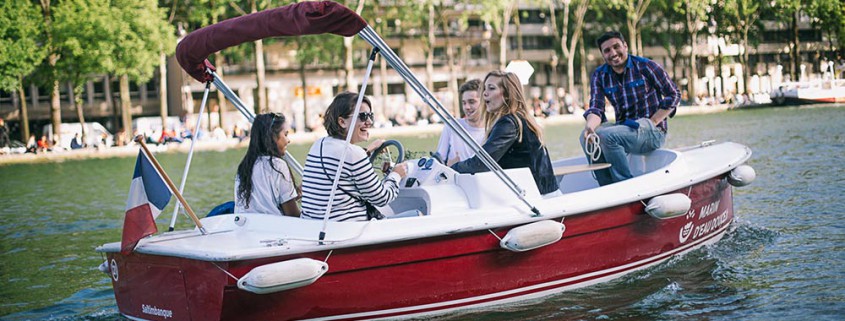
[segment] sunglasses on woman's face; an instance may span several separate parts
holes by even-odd
[[[374,113],[370,112],[360,112],[358,115],[358,120],[361,122],[366,122],[367,120],[374,121]]]

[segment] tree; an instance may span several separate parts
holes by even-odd
[[[637,55],[641,54],[642,48],[642,43],[639,32],[639,24],[642,18],[645,14],[650,4],[651,0],[610,0],[609,3],[614,7],[623,9],[626,14],[626,23],[629,34],[627,43],[632,54]]]
[[[509,23],[513,13],[516,8],[517,0],[479,0],[479,6],[481,10],[479,14],[481,18],[492,26],[499,36],[499,69],[504,70],[507,62],[507,57],[506,53],[507,47]]]
[[[109,7],[92,0],[70,0],[55,8],[55,19],[53,23],[53,38],[54,52],[61,57],[56,63],[54,67],[55,74],[58,81],[70,84],[69,92],[72,97],[72,106],[76,111],[78,119],[82,126],[82,140],[86,141],[87,134],[86,130],[82,95],[84,86],[94,75],[106,73],[114,67],[112,57],[115,47],[110,35],[114,35],[121,26],[117,22],[109,18],[113,12]],[[54,127],[52,132],[59,133],[58,127]]]
[[[50,116],[52,128],[56,129],[60,128],[61,120],[59,81],[56,76],[55,65],[61,56],[55,51],[55,47],[53,41],[53,7],[50,0],[40,0],[39,2],[44,23],[45,37],[44,47],[47,53],[47,59],[39,67],[35,74],[38,83],[50,86],[51,90]],[[54,129],[54,139],[60,142],[60,131]]]
[[[571,37],[570,34],[570,27],[569,23],[570,15],[570,6],[573,3],[569,0],[562,0],[564,12],[562,17],[563,21],[562,27],[559,30],[556,25],[556,21],[552,18],[553,26],[556,35],[560,40],[561,51],[567,62],[567,92],[572,93],[575,91],[574,72],[575,51],[582,35],[584,20],[587,10],[590,5],[590,0],[581,0],[577,1],[575,10],[571,15],[574,19],[574,23],[571,27]],[[555,11],[557,1],[550,1],[550,10]]]
[[[22,132],[21,141],[26,141],[30,134],[25,92],[23,78],[33,72],[46,56],[47,52],[44,46],[44,27],[42,18],[37,7],[27,0],[9,0],[0,5],[0,89],[11,92],[17,89],[20,100],[20,121]]]
[[[296,36],[288,39],[295,45],[296,51],[295,59],[298,65],[302,91],[303,113],[302,122],[297,121],[297,131],[302,131],[309,126],[310,113],[307,102],[308,91],[306,75],[306,70],[307,66],[312,64],[333,65],[337,65],[339,61],[334,53],[339,52],[343,46],[341,38],[332,34],[320,34],[318,35]]]
[[[672,67],[670,71],[671,76],[677,81],[680,77],[676,69],[678,66],[682,65],[681,60],[684,54],[684,49],[688,42],[689,37],[686,33],[684,27],[685,15],[678,13],[674,8],[674,1],[670,0],[660,0],[654,3],[657,8],[652,14],[653,19],[649,19],[655,22],[653,36],[660,40],[657,42],[662,45],[667,52],[672,62]]]
[[[357,82],[354,77],[353,46],[353,40],[356,38],[353,36],[351,37],[344,37],[343,41],[344,53],[344,68],[346,79],[346,84],[347,90],[353,92],[357,91]],[[358,3],[355,7],[355,12],[359,15],[361,14],[365,4],[365,0],[353,0],[352,2]]]
[[[813,25],[819,28],[822,32],[826,33],[829,41],[829,51],[834,52],[837,45],[839,48],[845,47],[845,4],[840,0],[816,0],[808,2],[808,7],[806,11],[810,18]]]
[[[256,72],[256,83],[258,95],[258,103],[255,107],[255,114],[268,112],[267,93],[265,82],[266,74],[264,56],[264,39],[259,39],[254,42],[254,57]],[[255,0],[248,0],[247,3],[250,9],[250,13],[254,13],[266,9],[268,5],[267,1]],[[230,6],[234,8],[238,14],[243,15],[248,14],[235,1],[229,1]]]
[[[758,1],[752,0],[736,0],[732,1],[724,1],[719,3],[716,10],[718,20],[723,20],[719,25],[722,32],[730,38],[735,39],[738,43],[741,51],[739,57],[739,61],[741,65],[746,67],[745,78],[745,82],[746,86],[750,86],[749,57],[750,40],[749,37],[757,31],[760,27],[759,21],[760,17],[760,5]]]
[[[799,17],[803,6],[802,4],[802,0],[773,0],[771,3],[777,18],[781,21],[789,21],[789,25],[788,30],[790,31],[789,50],[788,52],[790,57],[789,72],[793,80],[798,80],[798,72],[801,59],[800,52],[800,41],[798,35],[799,30],[798,25]]]
[[[684,0],[683,2],[674,2],[674,10],[678,13],[684,15],[684,25],[688,35],[690,48],[689,79],[687,92],[690,98],[697,96],[698,68],[697,70],[697,36],[703,24],[703,20],[707,13],[707,6],[711,0]]]
[[[114,64],[111,72],[119,76],[121,104],[122,123],[126,140],[132,135],[131,110],[131,103],[129,89],[129,81],[144,82],[148,81],[152,76],[158,63],[161,51],[172,52],[175,45],[173,26],[166,23],[166,12],[158,6],[156,0],[113,0],[112,17],[123,26],[117,29],[114,34],[110,35],[114,39],[115,50],[113,54]]]

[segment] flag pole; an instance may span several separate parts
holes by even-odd
[[[147,157],[154,166],[156,170],[163,178],[171,191],[177,198],[203,235],[208,234],[200,221],[174,184],[161,167],[157,160],[154,157],[145,144],[143,135],[137,135],[134,140],[135,142],[139,143]]]

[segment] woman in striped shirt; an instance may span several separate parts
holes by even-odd
[[[359,114],[353,115],[358,93],[344,92],[338,94],[325,112],[324,123],[328,136],[317,140],[312,146],[307,156],[303,176],[302,218],[323,219],[330,201],[331,207],[329,219],[335,221],[364,221],[368,219],[367,206],[385,206],[398,196],[398,182],[406,175],[407,167],[406,163],[397,164],[389,175],[385,176],[384,180],[379,180],[368,157],[368,152],[354,144],[366,141],[369,137],[369,130],[373,124],[373,116],[369,99],[364,97]],[[329,199],[337,168],[343,153],[346,150],[339,183],[332,200]],[[357,116],[350,143],[345,141],[353,116]]]

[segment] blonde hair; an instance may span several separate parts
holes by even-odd
[[[497,71],[490,71],[483,80],[485,85],[490,77],[497,77],[500,81],[500,85],[503,95],[503,106],[496,110],[491,112],[487,112],[483,114],[485,129],[488,135],[496,121],[502,117],[510,114],[525,120],[529,128],[538,138],[542,146],[543,144],[543,134],[539,125],[536,121],[524,98],[523,88],[517,76],[513,72]],[[518,142],[522,142],[522,121],[517,121],[518,134],[517,135]],[[482,99],[482,110],[486,110],[486,102]],[[484,86],[482,90],[486,90],[486,86]]]

